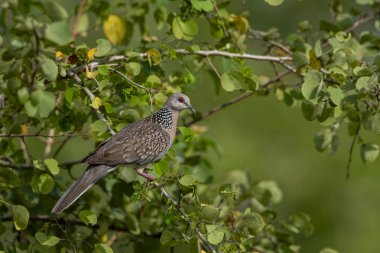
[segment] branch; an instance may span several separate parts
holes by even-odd
[[[86,137],[89,135],[77,134],[68,134],[70,133],[65,134],[65,133],[58,135],[54,135],[37,133],[35,134],[0,134],[0,138],[20,138],[37,137],[55,138],[64,137],[77,137],[81,136]]]
[[[32,169],[35,167],[34,164],[30,163],[16,164],[6,160],[1,160],[0,158],[0,167],[7,167],[17,169]],[[78,160],[73,160],[62,162],[57,165],[60,167],[70,167],[77,164],[81,164],[82,163],[82,159]]]
[[[90,99],[92,101],[95,97],[95,96],[84,84],[82,80],[81,80],[77,74],[72,74],[72,76],[77,83],[81,86],[86,94]],[[112,129],[102,113],[101,113],[99,109],[94,109],[95,112],[98,118],[106,123],[108,130],[108,132],[112,135],[116,134],[115,133],[113,129]]]
[[[208,111],[204,113],[203,113],[201,117],[197,118],[190,122],[184,125],[187,126],[187,127],[193,125],[193,124],[205,119],[218,112],[225,108],[237,103],[251,96],[256,93],[258,93],[255,91],[246,91],[240,95],[228,101],[214,107]],[[261,85],[261,87],[267,89],[272,84],[278,81],[287,75],[291,73],[290,71],[286,71],[281,73],[274,78],[265,83],[265,84]]]
[[[119,71],[113,68],[110,68],[111,71],[114,72],[122,77],[128,81],[126,82],[128,82],[133,85],[144,90],[149,93],[150,93],[150,90],[142,85],[138,83],[135,82],[126,75]]]
[[[34,222],[40,222],[38,221],[45,222],[54,224],[58,224],[66,226],[70,225],[74,225],[90,227],[80,220],[73,219],[69,220],[61,217],[62,218],[52,218],[51,216],[45,215],[35,215],[37,216],[33,216],[29,217],[29,221]],[[112,224],[108,226],[109,231],[110,230],[122,232],[130,232],[129,228],[119,227],[116,226]],[[7,217],[2,217],[0,220],[3,222],[8,222],[12,221],[13,223],[14,218],[11,216],[5,216]],[[100,228],[100,224],[97,224],[90,226],[93,230],[96,230]]]
[[[349,33],[353,31],[360,26],[376,18],[380,15],[380,8],[377,8],[367,13],[362,16],[352,24],[353,25],[344,31],[348,33]]]
[[[235,53],[226,51],[218,50],[199,50],[194,52],[183,49],[176,49],[175,52],[180,55],[193,55],[206,57],[211,56],[217,56],[229,58],[247,59],[251,60],[276,62],[282,65],[285,64],[288,69],[289,65],[285,61],[291,61],[293,57],[287,56],[280,57],[274,56],[260,55],[245,53]],[[75,75],[83,71],[87,66],[89,69],[93,69],[99,67],[99,66],[116,62],[126,61],[131,60],[127,56],[121,55],[115,55],[110,57],[102,59],[98,61],[94,61],[90,63],[81,65],[76,67],[72,68],[67,72],[69,77],[75,78]],[[138,56],[142,58],[147,58],[149,54],[145,53],[139,53]]]
[[[179,204],[178,202],[174,200],[171,196],[160,184],[155,181],[154,180],[154,185],[158,188],[159,188],[161,192],[171,203],[177,210],[186,220],[190,225],[192,223],[192,219],[189,216]],[[216,252],[199,230],[195,227],[194,226],[194,231],[202,242],[203,242],[205,246],[209,251],[213,253]]]
[[[350,171],[352,160],[353,150],[360,132],[361,122],[359,122],[357,127],[355,131],[355,133],[350,146],[349,152],[349,156],[346,168],[346,182],[349,179],[350,175]]]

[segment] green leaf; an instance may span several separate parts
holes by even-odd
[[[102,120],[98,120],[94,122],[91,125],[91,127],[92,131],[97,132],[98,132],[98,135],[100,135],[106,132],[108,128],[106,122]]]
[[[204,205],[206,206],[202,207],[202,218],[206,220],[207,221],[211,222],[217,219],[219,215],[219,211],[218,208],[217,208],[212,205]]]
[[[357,90],[361,90],[363,88],[368,88],[370,83],[370,81],[369,83],[371,77],[367,76],[363,76],[359,78],[358,79],[356,82],[355,86]]]
[[[221,78],[221,85],[225,91],[226,90],[227,92],[231,92],[235,90],[241,89],[244,85],[244,77],[241,73],[234,71],[230,72],[223,73],[223,74]]]
[[[4,168],[0,168],[0,188],[13,188],[18,187],[21,185],[21,181],[19,176],[17,172],[11,168],[3,167]]]
[[[276,6],[277,6],[283,3],[284,0],[265,0],[265,3],[266,1],[269,5]]]
[[[55,236],[48,236],[43,233],[39,232],[38,231],[35,235],[36,238],[38,242],[42,245],[49,247],[56,245],[61,239]]]
[[[321,250],[320,253],[340,253],[336,250],[331,248],[325,248]]]
[[[39,176],[38,189],[41,194],[47,194],[51,192],[53,190],[54,186],[54,180],[49,174],[45,173]]]
[[[209,12],[213,10],[213,5],[211,1],[212,0],[190,0],[190,1],[192,5],[196,10],[201,11]]]
[[[184,21],[179,17],[178,16],[173,19],[172,26],[172,28],[174,36],[178,39],[182,39],[188,41],[189,41],[193,40],[198,33],[198,25],[195,19],[190,19],[186,21]]]
[[[366,163],[372,162],[376,160],[379,154],[379,147],[377,144],[369,143],[365,143],[361,145],[360,154],[361,152],[361,157],[363,162]]]
[[[51,174],[55,175],[59,174],[60,169],[59,168],[58,163],[55,159],[51,158],[43,160],[45,165],[46,165],[48,169],[51,173]]]
[[[19,89],[17,93],[18,98],[21,103],[21,104],[25,104],[28,101],[29,97],[29,92],[27,88],[26,87],[22,87],[24,88]]]
[[[42,70],[42,71],[47,79],[51,81],[55,81],[58,75],[58,68],[55,62],[51,59],[43,55],[39,55],[37,59]]]
[[[160,238],[160,243],[163,245],[165,245],[169,243],[174,240],[172,232],[168,231],[169,230],[164,230],[161,235]]]
[[[129,75],[136,76],[140,74],[141,70],[141,64],[136,62],[129,62],[125,64],[126,72],[127,70],[127,75]]]
[[[356,0],[356,3],[363,5],[373,5],[375,2],[375,0]]]
[[[60,4],[55,1],[43,1],[44,11],[44,12],[51,20],[56,21],[63,20],[68,18],[68,14],[66,10]]]
[[[95,225],[97,222],[97,217],[95,213],[93,211],[89,210],[81,210],[79,214],[80,219],[87,225]]]
[[[95,55],[97,57],[103,57],[107,55],[111,52],[112,46],[110,42],[106,39],[99,39],[96,41],[97,45],[97,49]]]
[[[364,128],[375,133],[376,134],[380,134],[380,113],[377,113],[373,115],[372,114],[368,115],[364,118],[363,125]]]
[[[169,164],[168,162],[164,160],[160,160],[159,162],[154,164],[154,170],[158,176],[162,176],[162,174],[167,173],[169,170]]]
[[[323,53],[322,49],[322,45],[321,40],[318,40],[315,45],[314,49],[316,57],[321,57]]]
[[[113,253],[113,251],[111,247],[109,245],[105,244],[95,244],[94,247],[95,247],[95,251],[98,253]]]
[[[193,185],[196,181],[193,175],[184,175],[184,176],[180,178],[179,183],[184,186],[188,187]]]
[[[37,90],[32,93],[31,98],[33,102],[33,104],[36,104],[38,113],[41,118],[45,118],[49,116],[52,111],[54,110],[56,103],[56,99],[54,94],[50,92],[39,90]]]
[[[315,119],[316,117],[315,110],[316,106],[311,102],[307,100],[304,100],[301,105],[301,109],[305,119],[309,121],[311,121]]]
[[[314,139],[315,148],[319,151],[321,152],[327,150],[331,153],[333,153],[337,150],[339,143],[339,139],[336,133],[330,129],[320,130],[315,136]]]
[[[70,88],[69,88],[65,90],[65,98],[68,103],[72,103],[74,97],[75,91],[76,93],[76,88],[72,88],[74,87]]]
[[[302,85],[301,91],[306,100],[315,100],[319,94],[321,87],[323,84],[322,74],[320,72],[316,71],[310,71],[306,73],[303,84]]]
[[[58,21],[50,24],[46,26],[45,35],[46,39],[47,39],[59,45],[65,45],[69,43],[73,40],[69,25],[68,25],[67,21]]]
[[[251,211],[248,209],[247,210],[244,214],[244,221],[246,225],[250,232],[250,233],[254,234],[262,230],[265,226],[265,222],[262,216],[257,213],[253,212],[249,212]]]
[[[343,100],[345,96],[341,88],[339,87],[334,86],[330,86],[327,88],[327,92],[329,93],[331,101],[336,105],[340,105],[342,100]]]
[[[18,230],[23,230],[27,227],[29,219],[29,214],[28,209],[21,205],[12,205],[12,213],[14,221],[14,225],[17,231]]]
[[[206,225],[207,235],[207,240],[212,244],[218,244],[222,242],[224,237],[224,230],[221,226],[211,225]]]

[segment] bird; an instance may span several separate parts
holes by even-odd
[[[57,214],[59,214],[69,207],[101,178],[114,170],[121,164],[133,166],[137,174],[145,178],[149,181],[153,181],[154,177],[144,171],[148,164],[158,161],[164,156],[172,144],[176,134],[176,127],[180,111],[186,109],[195,112],[187,95],[180,93],[173,93],[167,100],[163,107],[145,118],[130,124],[103,142],[92,152],[80,161],[89,165],[78,180],[74,182],[56,203],[51,212]]]

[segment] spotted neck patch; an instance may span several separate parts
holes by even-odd
[[[152,115],[152,121],[155,123],[159,124],[168,129],[172,129],[173,127],[173,116],[171,110],[170,110],[166,108],[162,108],[162,109],[158,111]]]

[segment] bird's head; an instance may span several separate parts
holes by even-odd
[[[189,98],[187,95],[180,93],[175,93],[169,97],[165,105],[165,106],[170,108],[176,110],[180,111],[184,109],[188,109],[195,113],[195,111],[191,105]]]

